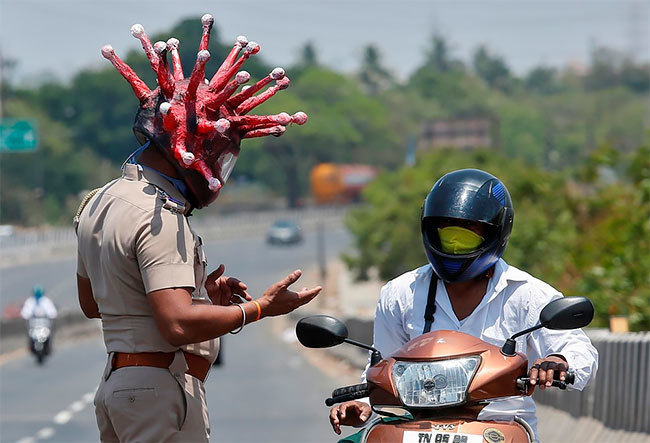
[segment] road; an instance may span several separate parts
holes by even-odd
[[[311,351],[301,349],[283,335],[279,323],[264,321],[259,324],[246,327],[239,335],[226,337],[224,348],[224,365],[214,369],[206,384],[211,417],[212,441],[237,442],[268,441],[332,441],[336,437],[328,428],[324,399],[333,388],[347,382],[326,375],[304,359]],[[70,442],[89,442],[98,440],[92,405],[92,398],[105,362],[105,350],[98,336],[60,344],[43,367],[37,367],[29,355],[18,356],[0,365],[0,441],[26,443],[32,441]],[[222,262],[226,263],[228,274],[237,276],[248,283],[252,294],[257,297],[264,288],[295,268],[307,269],[316,265],[315,233],[306,233],[305,243],[294,247],[272,248],[265,245],[262,236],[219,241],[205,245],[208,258],[215,267]],[[3,288],[39,274],[42,284],[58,289],[51,295],[60,306],[74,306],[74,259],[2,270]],[[327,232],[325,244],[329,258],[339,254],[349,243],[349,236],[341,229]],[[31,286],[23,281],[24,288]]]
[[[263,232],[259,236],[230,238],[206,244],[205,249],[210,265],[210,270],[216,268],[220,262],[226,264],[226,273],[237,276],[259,290],[263,290],[268,284],[278,279],[277,273],[286,270],[290,271],[298,267],[305,268],[316,264],[316,232],[305,232],[305,242],[297,247],[270,247],[264,243]],[[68,258],[44,259],[41,263],[22,265],[0,269],[0,314],[9,306],[20,306],[31,293],[32,287],[36,284],[43,286],[47,294],[59,308],[66,309],[77,308],[75,270],[76,272],[76,260],[73,256]],[[349,244],[349,236],[341,229],[333,229],[326,231],[325,248],[328,257],[333,257]]]

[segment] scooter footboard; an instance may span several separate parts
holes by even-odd
[[[526,428],[516,421],[466,421],[455,419],[439,419],[435,420],[397,421],[386,422],[379,420],[366,430],[363,442],[423,443],[530,443],[532,438]]]

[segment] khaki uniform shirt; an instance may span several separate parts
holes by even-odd
[[[192,304],[211,304],[210,300],[204,287],[207,263],[200,238],[190,227],[185,212],[189,205],[181,194],[165,179],[154,171],[132,164],[126,164],[122,177],[108,183],[92,197],[80,215],[78,229],[78,275],[90,279],[94,298],[101,314],[104,340],[108,352],[173,352],[178,350],[164,339],[155,323],[151,308],[146,298],[147,293],[160,289],[184,287],[192,288]],[[218,352],[219,340],[213,340],[185,346],[181,348],[214,362]]]

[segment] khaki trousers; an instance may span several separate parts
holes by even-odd
[[[187,366],[182,351],[177,351],[174,360],[168,369],[141,366],[127,367],[116,370],[111,369],[112,352],[108,357],[108,362],[94,400],[96,416],[101,442],[207,442],[210,434],[208,414],[203,383],[199,380],[185,373]]]

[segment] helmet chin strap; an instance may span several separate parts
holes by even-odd
[[[139,156],[150,144],[150,140],[147,140],[143,145],[139,147],[131,153],[123,163],[121,166],[121,170],[124,170],[126,164],[132,163],[133,164],[137,164],[137,160]]]

